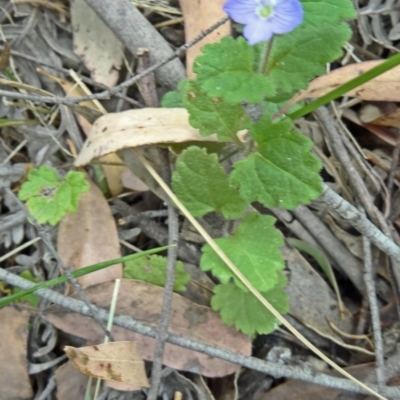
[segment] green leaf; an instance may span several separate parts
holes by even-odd
[[[184,96],[186,88],[187,80],[181,80],[178,85],[178,90],[176,91],[171,91],[166,93],[163,97],[159,105],[163,108],[184,108],[183,99],[184,101]]]
[[[47,192],[56,187],[60,184],[60,179],[58,178],[56,170],[45,165],[44,165],[37,169],[33,169],[29,172],[28,177],[28,181],[23,184],[19,193],[19,198],[22,200],[26,200],[33,196],[39,195],[42,193]]]
[[[252,293],[244,291],[235,285],[230,283],[230,284],[217,285],[214,289],[214,295],[211,301],[211,305],[214,310],[220,312],[223,322],[230,326],[234,325],[239,330],[246,334],[254,335],[255,334],[267,334],[277,329],[280,323],[261,303]],[[278,275],[278,281],[275,287],[266,292],[261,292],[262,296],[279,312],[283,314],[289,312],[289,305],[288,296],[282,288],[286,285],[286,277],[280,273]]]
[[[187,149],[177,158],[176,167],[172,180],[173,188],[178,197],[188,209],[193,216],[199,217],[204,215],[209,212],[215,211],[221,213],[227,218],[236,218],[242,215],[247,205],[247,204],[240,196],[237,190],[230,186],[225,172],[218,162],[218,158],[216,154],[207,154],[206,150],[201,148],[192,146]]]
[[[241,37],[235,40],[231,37],[224,37],[220,42],[206,45],[202,49],[203,54],[196,58],[194,65],[194,71],[197,75],[197,79],[202,89],[211,97],[221,97],[227,102],[235,104],[245,100],[250,103],[256,103],[262,100],[266,96],[270,97],[274,95],[274,87],[269,78],[261,74],[256,73],[256,52],[255,48],[251,46]]]
[[[247,128],[252,124],[243,107],[239,104],[229,104],[221,98],[210,98],[202,91],[196,81],[189,81],[184,101],[184,104],[190,115],[189,121],[191,125],[199,130],[202,136],[208,136],[216,133],[220,141],[237,141],[236,135],[238,131]]]
[[[241,196],[249,202],[258,201],[269,207],[280,207],[294,210],[299,204],[306,204],[319,196],[322,190],[321,181],[319,174],[322,164],[310,151],[312,147],[312,141],[301,134],[291,130],[291,121],[287,119],[277,123],[272,123],[269,116],[265,116],[258,121],[250,131],[251,135],[258,145],[257,151],[245,159],[234,164],[234,170],[230,177],[233,184],[240,187]]]
[[[319,75],[325,73],[325,65],[339,58],[342,53],[342,46],[350,39],[351,31],[346,21],[355,17],[355,11],[351,1],[347,0],[302,0],[304,12],[304,22],[297,28],[288,34],[275,36],[268,63],[267,73],[281,93],[285,93],[288,99],[294,92],[307,87],[310,80]]]
[[[163,287],[165,286],[167,261],[166,257],[153,255],[139,258],[125,262],[125,266],[123,274],[123,278],[134,279],[144,281],[151,284]],[[174,291],[178,292],[186,290],[186,285],[190,279],[190,275],[185,272],[182,262],[178,261],[176,265],[176,272],[174,286]]]
[[[215,242],[219,245],[222,250],[256,289],[263,292],[268,291],[276,285],[278,277],[278,272],[284,268],[284,262],[279,249],[284,243],[281,234],[273,226],[275,219],[270,216],[260,215],[257,213],[250,213],[241,221],[236,232],[231,237],[215,239]],[[223,283],[227,283],[233,278],[236,285],[245,290],[244,286],[225,263],[220,258],[208,244],[203,247],[203,254],[200,264],[201,269],[205,271],[210,271]]]
[[[60,179],[57,175],[56,170],[45,165],[37,169],[31,170],[28,176],[28,180],[23,184],[19,193],[19,198],[25,201],[29,211],[36,220],[41,224],[48,223],[55,225],[65,216],[67,212],[77,212],[80,195],[90,189],[89,183],[85,180],[85,175],[81,172],[70,171],[65,177],[65,179]]]

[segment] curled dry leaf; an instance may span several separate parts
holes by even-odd
[[[187,111],[182,108],[162,109],[164,108],[145,108],[141,109],[129,110],[124,112],[107,114],[99,118],[93,125],[91,132],[78,157],[75,161],[75,166],[82,166],[90,163],[93,159],[127,148],[160,143],[179,143],[193,141],[211,141],[216,142],[217,138],[213,135],[206,138],[202,137],[197,129],[193,128],[189,123],[189,117]]]
[[[57,249],[60,257],[67,266],[77,269],[100,262],[121,257],[117,228],[108,203],[98,187],[87,176],[90,186],[90,190],[82,195],[79,201],[78,210],[76,213],[69,213],[63,218],[59,225],[57,241]],[[81,277],[77,279],[83,287],[87,287],[99,283],[117,279],[122,277],[122,264],[117,264]]]
[[[136,342],[128,341],[115,342],[79,348],[68,346],[64,349],[74,367],[84,374],[100,379],[125,383],[133,386],[129,390],[138,390],[143,387],[150,387],[145,372],[144,363],[138,351]]]
[[[225,1],[226,0],[216,0],[212,1],[208,0],[198,0],[194,2],[193,0],[181,0],[179,1],[184,19],[185,33],[185,38],[186,42],[189,42],[197,36],[226,15],[222,7]],[[201,54],[201,49],[205,44],[217,42],[223,37],[231,34],[231,23],[228,21],[195,45],[189,48],[186,53],[186,61],[187,75],[189,79],[196,77],[193,71],[193,64],[196,57]]]
[[[371,103],[364,104],[359,111],[359,117],[361,121],[365,124],[371,123],[375,125],[379,125],[384,126],[397,128],[400,124],[400,109],[395,102],[369,102]]]
[[[334,89],[379,65],[384,61],[369,61],[348,65],[344,67],[336,69],[329,73],[319,77],[312,81],[307,89],[298,93],[290,100],[289,105],[292,105],[306,98],[316,97],[317,98],[322,96]],[[400,101],[400,66],[397,66],[353,90],[347,92],[346,96],[357,97],[363,100],[390,101]]]
[[[218,314],[207,307],[198,305],[174,292],[170,326],[170,332],[231,350],[246,355],[251,355],[252,344],[249,337],[223,324]],[[163,288],[138,281],[126,279],[122,279],[117,302],[116,313],[122,315],[127,315],[153,328],[158,328],[163,296]],[[167,343],[164,355],[164,364],[172,368],[200,374],[210,377],[217,377],[231,374],[238,370],[239,366],[207,355]],[[97,343],[102,340],[104,334],[100,327],[93,321],[79,314],[68,311],[59,306],[52,306],[46,312],[47,319],[61,330]],[[114,326],[112,332],[114,339],[120,341],[124,340],[137,341],[140,352],[143,358],[149,361],[153,360],[155,340],[120,327]],[[86,289],[87,299],[97,306],[108,309],[114,286],[114,282],[106,282]]]

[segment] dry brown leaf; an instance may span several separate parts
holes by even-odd
[[[364,123],[371,123],[377,125],[397,128],[400,124],[400,108],[393,102],[374,102],[372,103],[368,103],[363,105],[359,112],[359,116],[360,120]]]
[[[33,392],[30,383],[30,378],[28,372],[27,345],[28,331],[29,315],[22,312],[10,306],[0,309],[0,360],[2,360],[0,364],[0,398],[3,400],[28,400],[33,398]]]
[[[101,344],[79,348],[68,346],[64,349],[74,367],[86,375],[105,380],[126,383],[133,386],[132,390],[138,390],[143,387],[149,387],[149,385],[144,367],[144,363],[139,353],[136,342],[128,341],[118,341],[110,343]]]
[[[292,105],[303,99],[313,97],[320,97],[335,89],[345,83],[359,76],[365,72],[379,65],[384,61],[368,61],[360,63],[352,64],[336,69],[329,73],[317,78],[310,83],[307,90],[301,91],[293,97],[289,104]],[[353,90],[346,93],[347,96],[353,97],[357,97],[363,100],[378,101],[400,101],[400,66],[397,66]]]
[[[94,11],[88,6],[84,0],[74,0],[70,2],[71,20],[73,34],[74,52],[80,57],[86,66],[91,72],[92,79],[109,87],[114,86],[118,80],[119,76],[119,70],[121,66],[123,57],[123,46],[113,33]]]
[[[347,309],[343,320],[340,316],[336,300],[332,290],[321,276],[316,272],[302,255],[296,250],[287,246],[281,248],[282,254],[286,262],[290,277],[287,287],[285,289],[289,296],[289,304],[290,314],[298,320],[320,332],[326,337],[328,336],[341,343],[343,342],[341,337],[334,332],[330,327],[326,319],[327,317],[341,330],[347,333],[351,333],[353,326],[349,311]],[[322,346],[325,340],[322,340]]]
[[[87,176],[90,186],[90,190],[82,195],[79,201],[78,209],[77,213],[70,213],[65,216],[60,223],[57,240],[57,249],[60,256],[64,263],[68,266],[77,269],[100,262],[121,257],[117,228],[108,203],[99,189]],[[77,279],[83,287],[87,287],[99,283],[122,278],[122,264],[117,264],[81,277]]]
[[[347,109],[343,111],[343,116],[356,124],[361,126],[365,128],[376,136],[392,146],[396,146],[399,134],[398,135],[398,130],[390,127],[386,127],[369,123],[363,123],[353,109]]]
[[[216,0],[212,1],[208,0],[199,0],[195,1],[191,0],[179,0],[184,19],[185,33],[185,39],[187,43],[194,39],[194,38],[214,24],[226,15],[222,7],[226,0]],[[191,79],[195,77],[193,70],[193,64],[196,57],[201,54],[201,49],[205,44],[217,42],[223,37],[231,34],[231,25],[228,20],[227,22],[211,33],[198,43],[188,49],[186,55],[186,66],[188,79]]]
[[[190,125],[187,111],[182,108],[173,108],[169,109],[159,108],[146,108],[130,110],[124,112],[107,114],[98,119],[93,125],[92,130],[79,155],[75,162],[75,166],[82,166],[88,164],[94,159],[120,150],[126,148],[159,143],[179,143],[193,141],[212,141],[216,143],[217,139],[215,135],[209,136],[205,138],[200,135],[199,131]]]
[[[170,332],[235,351],[246,356],[251,354],[252,345],[249,337],[222,323],[218,314],[207,307],[198,305],[174,292],[170,326]],[[117,302],[116,314],[128,315],[141,322],[154,328],[158,327],[163,297],[163,288],[138,281],[126,279],[122,279]],[[239,366],[207,355],[167,343],[164,355],[164,364],[172,368],[200,374],[211,377],[225,376],[233,373],[238,370]],[[100,342],[104,335],[102,329],[94,322],[86,317],[66,310],[59,306],[53,306],[46,311],[47,319],[59,329],[94,342]],[[137,341],[142,357],[146,360],[153,360],[155,340],[114,325],[112,333],[115,340],[122,341],[122,340]],[[114,286],[114,282],[108,282],[85,289],[88,299],[97,306],[108,309]]]
[[[81,373],[75,368],[72,365],[70,361],[57,368],[55,374],[57,390],[57,400],[79,400],[84,398],[89,377]],[[96,382],[92,382],[93,384]]]

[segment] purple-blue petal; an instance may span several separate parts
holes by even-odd
[[[248,24],[244,27],[243,34],[246,39],[251,46],[260,42],[261,42],[270,40],[274,32],[272,28],[272,24],[268,24],[265,20],[259,18],[250,24]]]
[[[287,33],[293,30],[302,23],[303,19],[303,9],[301,3],[297,0],[285,0],[287,1],[282,1],[275,6],[273,14],[274,15],[265,22],[271,24],[271,28],[275,34],[282,34]]]
[[[227,0],[223,7],[224,11],[228,14],[231,19],[238,23],[243,24],[247,24],[252,23],[259,18],[256,12],[257,8],[257,2],[254,0]]]

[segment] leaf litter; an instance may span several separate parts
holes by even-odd
[[[156,109],[130,110],[126,112],[132,125],[126,126],[126,118],[114,113],[129,109],[126,103],[112,100],[102,103],[109,114],[96,122],[107,121],[105,126],[116,126],[113,139],[120,142],[117,147],[110,143],[110,136],[99,134],[100,141],[91,149],[80,152],[84,139],[80,130],[90,132],[90,123],[85,126],[71,109],[26,101],[6,101],[0,103],[0,118],[5,119],[2,127],[0,153],[0,183],[18,190],[32,165],[44,164],[56,167],[61,176],[69,171],[74,160],[71,154],[80,153],[77,166],[91,162],[94,157],[119,150],[118,146],[145,145],[193,140],[200,142],[206,141],[188,122],[188,117],[181,108],[170,113]],[[98,84],[114,85],[119,79],[125,79],[125,66],[121,66],[122,47],[115,38],[110,50],[91,54],[80,41],[74,54],[77,38],[68,16],[71,9],[59,7],[1,0],[2,32],[11,50],[9,55],[2,57],[3,69],[1,79],[12,82],[1,89],[20,91],[28,89],[61,97],[74,85],[67,72],[70,68],[81,74],[92,92],[102,88]],[[2,360],[7,359],[0,366],[1,398],[32,398],[34,388],[37,397],[47,389],[51,393],[48,398],[57,398],[53,385],[57,385],[58,399],[80,399],[86,385],[85,376],[70,372],[62,376],[62,370],[70,368],[69,363],[58,367],[56,374],[48,362],[56,359],[60,353],[57,342],[71,344],[77,341],[77,336],[101,342],[103,334],[93,321],[60,309],[41,301],[48,319],[57,318],[58,331],[42,320],[35,310],[23,302],[22,309],[9,307],[2,309]],[[295,250],[285,247],[283,251],[288,265],[287,271],[290,318],[309,327],[308,333],[318,345],[328,351],[337,343],[349,342],[344,334],[352,333],[354,323],[348,310],[344,319],[339,319],[333,293],[321,276],[314,272],[315,263],[305,259]],[[83,201],[84,211],[69,215],[57,229],[49,232],[65,262],[75,268],[105,259],[115,258],[128,250],[118,245],[122,230],[109,211],[107,200],[99,189],[93,189]],[[371,106],[359,115],[364,136],[357,138],[376,156],[370,158],[378,174],[385,178],[390,172],[391,153],[373,135],[383,138],[392,146],[396,145],[396,138],[387,127],[397,126],[397,106],[388,114],[382,101],[398,102],[396,69],[358,91],[350,94],[362,100],[378,102],[372,112],[379,115],[380,119],[371,120]],[[229,343],[235,351],[251,354],[251,342],[249,338],[222,324],[220,318],[208,308],[200,308],[175,294],[179,311],[175,310],[170,329],[224,346]],[[174,369],[202,373],[206,376],[219,376],[237,371],[237,366],[168,345],[165,360],[166,367],[161,390],[172,395],[178,390],[199,397],[197,376],[188,379]],[[200,1],[198,10],[182,0],[180,6],[174,1],[137,0],[133,2],[154,26],[168,21],[178,33],[183,27],[173,19],[184,15],[186,38],[191,38],[200,30],[209,26],[211,10]],[[118,313],[139,316],[151,326],[156,326],[163,290],[142,283],[146,288],[145,292],[138,290],[137,281],[123,282]],[[36,238],[36,233],[17,204],[7,195],[1,194],[0,239],[2,250],[13,249]],[[2,259],[3,267],[20,274],[25,270],[40,281],[58,276],[59,271],[52,255],[39,243],[33,243],[18,255]],[[350,64],[312,82],[308,94],[315,97],[363,69],[369,68],[381,61],[366,61],[360,64]],[[121,276],[122,266],[116,266],[111,276],[88,277],[87,292],[94,303],[109,307],[111,296],[112,280]],[[266,338],[260,337],[253,342],[252,354],[261,358],[266,358],[266,351],[281,346],[305,353],[288,335],[278,331]],[[123,200],[130,206],[135,205],[136,214],[159,211],[163,206],[159,198],[150,191],[137,190],[135,185]],[[309,398],[309,389],[292,380],[263,395],[253,378],[253,399],[293,398],[293,392]],[[384,47],[397,45],[394,27],[389,31],[386,25],[382,25],[383,13],[377,10],[372,27],[367,13],[360,17],[370,34],[378,36]],[[147,360],[152,360],[154,340],[117,328],[112,333],[122,340],[138,340]],[[345,304],[356,313],[362,311],[343,273],[337,272]],[[130,236],[126,245],[143,248],[158,242],[157,232],[148,231]],[[138,135],[143,117],[135,121],[134,114],[148,114],[164,123],[169,116],[169,124],[152,125],[146,137]],[[348,226],[342,226],[334,233],[349,247],[361,240]],[[389,305],[391,298],[387,275],[379,273],[379,296]],[[122,190],[119,176],[109,179],[108,187],[114,196]],[[214,287],[192,279],[188,284],[188,291],[200,286],[208,294]],[[362,44],[381,57],[382,49],[371,47],[367,40],[364,26]],[[28,376],[29,363],[39,366],[42,372]],[[139,103],[143,100],[134,87],[127,92]],[[330,388],[317,395],[331,399],[336,394]],[[199,46],[190,50],[187,61],[188,67],[198,51]],[[157,226],[164,229],[165,217],[154,217]],[[49,75],[68,82],[62,89]],[[325,316],[340,329],[334,333],[329,327]],[[385,323],[393,324],[394,318],[385,310]],[[228,377],[219,381],[229,395]],[[320,214],[327,212],[316,201],[313,206]],[[334,160],[338,175],[343,176],[343,168]],[[129,301],[132,295],[138,296],[134,308]],[[227,30],[227,23],[216,33],[217,37]],[[398,226],[398,215],[392,210],[391,217]],[[374,1],[362,1],[366,11]],[[113,180],[118,181],[119,189],[112,189]],[[329,144],[322,141],[320,146],[323,152]],[[338,224],[337,215],[329,215],[330,219]],[[367,172],[358,172],[366,179],[371,179]],[[212,379],[208,382],[216,394],[215,384]],[[341,347],[334,349],[347,359]],[[344,178],[347,189],[352,193],[352,188]],[[81,31],[86,28],[85,21],[81,21]],[[386,150],[385,157],[375,150]],[[382,159],[389,160],[389,166],[384,166]],[[135,229],[134,224],[128,223],[127,229]],[[246,392],[239,384],[239,395]],[[42,68],[48,75],[38,72],[37,67]],[[120,159],[105,160],[112,164]],[[375,120],[381,127],[371,126]],[[27,122],[20,126],[15,121]],[[202,302],[207,303],[206,294]]]

